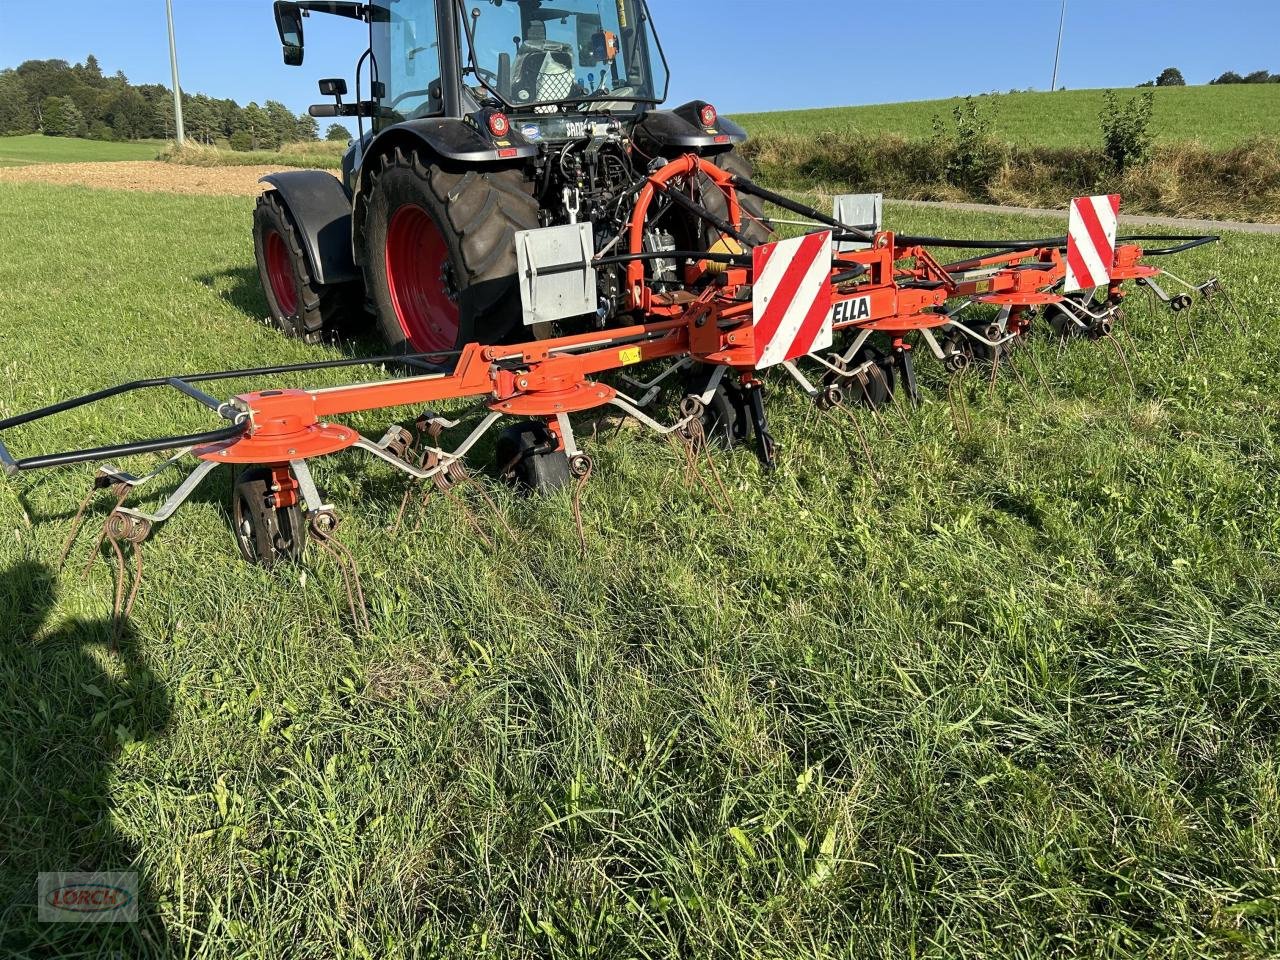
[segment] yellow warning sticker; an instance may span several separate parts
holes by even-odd
[[[976,283],[974,289],[976,294],[983,294],[989,292],[991,288],[991,282],[988,280],[984,280]]]
[[[619,358],[620,363],[625,366],[633,365],[641,362],[643,356],[640,347],[632,347],[620,351]]]

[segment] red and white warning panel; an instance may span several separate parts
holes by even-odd
[[[1118,218],[1121,198],[1118,194],[1073,199],[1071,203],[1068,235],[1067,262],[1064,292],[1072,293],[1093,289],[1110,283],[1114,265]]]
[[[826,231],[756,247],[753,254],[754,282],[753,292],[755,359],[757,369],[762,369],[830,347],[833,341],[832,293],[831,278],[833,241],[831,231]]]

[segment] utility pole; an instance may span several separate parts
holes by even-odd
[[[1061,17],[1057,18],[1057,51],[1053,56],[1053,82],[1048,85],[1048,92],[1052,93],[1053,91],[1057,90],[1057,65],[1062,58],[1062,27],[1066,27],[1066,0],[1062,0],[1062,13]]]
[[[185,143],[185,135],[175,35],[172,0],[166,0],[174,102],[176,143],[179,148],[183,147]]]

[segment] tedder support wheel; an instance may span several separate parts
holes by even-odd
[[[316,283],[291,216],[275,190],[268,190],[259,196],[254,216],[255,255],[272,323],[285,334],[313,344],[321,342],[326,334],[336,331],[353,315],[362,315],[353,283],[323,286]]]
[[[853,358],[847,368],[855,374],[846,380],[842,389],[847,398],[872,410],[880,410],[891,402],[896,386],[896,372],[893,357],[885,354],[876,346],[867,343]]]
[[[730,372],[726,372],[701,413],[702,434],[707,441],[721,448],[730,449],[745,441],[748,422],[744,399]],[[686,374],[684,380],[686,397],[701,400],[715,371],[713,367],[699,366]]]
[[[507,428],[498,437],[495,456],[496,466],[501,476],[523,493],[550,493],[568,485],[571,478],[570,464],[565,452],[556,448],[556,440],[546,425],[538,421],[525,421]]]
[[[470,342],[497,343],[521,331],[523,315],[517,277],[515,232],[539,227],[539,208],[522,173],[513,169],[476,169],[454,172],[426,162],[420,154],[397,149],[376,161],[360,240],[368,290],[377,310],[381,332],[389,345],[397,349],[407,342],[416,352],[452,351]]]
[[[301,560],[305,548],[306,534],[301,505],[297,501],[287,506],[276,506],[272,470],[266,467],[252,467],[238,477],[234,487],[232,508],[235,539],[242,555],[250,563],[270,568],[278,562],[296,562]]]
[[[769,242],[773,238],[772,225],[766,216],[764,203],[756,197],[739,192],[738,197],[743,213],[741,231],[747,239],[756,244]],[[714,164],[729,173],[750,180],[754,180],[754,170],[750,161],[735,148],[711,158]],[[703,175],[702,180],[702,202],[708,210],[724,219],[728,213],[728,204],[724,194]],[[706,241],[709,246],[720,238],[713,228],[707,227]]]

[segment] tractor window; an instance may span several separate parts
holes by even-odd
[[[643,0],[508,0],[502,4],[486,0],[469,0],[467,29],[472,42],[473,59],[464,53],[468,83],[498,96],[513,109],[528,108],[537,113],[551,113],[562,107],[631,109],[635,102],[660,102],[666,96],[667,70]]]
[[[386,87],[386,95],[383,99],[384,123],[438,115],[443,111],[440,88],[441,62],[434,5],[429,3],[391,3],[389,15],[374,19],[373,40],[379,78]]]

